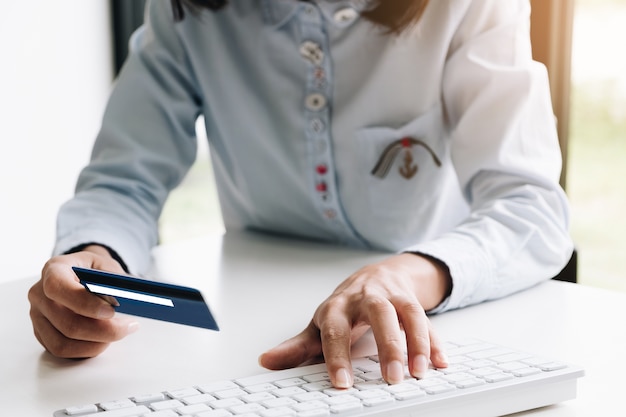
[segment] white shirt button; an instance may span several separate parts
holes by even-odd
[[[323,62],[324,55],[323,51],[319,44],[311,41],[304,41],[300,46],[300,53],[302,57],[309,61],[318,66]]]
[[[321,94],[317,93],[314,93],[307,96],[305,100],[305,105],[308,110],[315,111],[319,111],[325,108],[327,102],[325,97]]]
[[[344,24],[348,24],[355,20],[358,16],[358,12],[354,9],[350,7],[346,7],[338,10],[334,13],[333,17],[336,23]]]

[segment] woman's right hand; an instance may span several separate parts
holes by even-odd
[[[55,356],[65,358],[86,358],[96,356],[105,350],[110,343],[121,339],[138,329],[138,323],[129,317],[116,317],[114,308],[103,299],[86,291],[79,281],[71,267],[76,266],[102,270],[124,274],[123,269],[104,247],[92,245],[79,252],[53,257],[45,264],[39,281],[31,287],[28,296],[31,305],[30,314],[35,336],[45,349]]]

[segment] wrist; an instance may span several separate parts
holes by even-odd
[[[405,258],[409,265],[413,277],[417,286],[418,299],[425,310],[428,311],[435,308],[450,296],[453,284],[449,269],[445,263],[435,258],[419,253],[407,252],[400,255]]]

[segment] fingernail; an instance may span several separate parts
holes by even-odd
[[[403,364],[399,361],[391,361],[387,366],[387,376],[386,378],[388,383],[393,384],[402,382],[404,379],[404,368]]]
[[[113,307],[109,305],[103,305],[98,309],[97,314],[97,318],[100,319],[109,319],[113,317],[115,313],[115,311]]]
[[[413,365],[413,375],[418,378],[423,378],[428,369],[428,360],[425,355],[421,354],[419,354],[414,358]]]
[[[139,329],[139,323],[137,322],[132,322],[128,324],[127,329],[127,334],[131,334],[135,332]]]
[[[338,388],[342,388],[346,389],[351,387],[352,385],[352,380],[351,373],[345,368],[341,368],[336,372],[335,377],[335,387]]]

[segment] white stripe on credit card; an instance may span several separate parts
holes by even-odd
[[[98,285],[90,283],[86,283],[87,288],[93,293],[129,299],[160,305],[171,307],[174,307],[173,301],[169,299],[135,292],[113,288]]]

